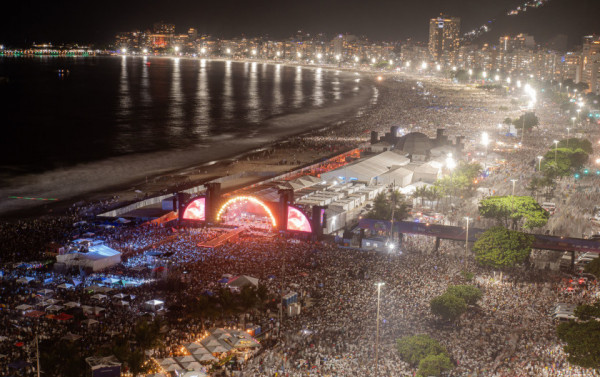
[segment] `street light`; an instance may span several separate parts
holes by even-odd
[[[380,307],[380,297],[381,287],[386,283],[380,282],[379,282],[375,284],[377,287],[377,302],[376,333],[376,339],[375,358],[375,362],[376,372],[375,376],[378,376],[378,355],[379,337]]]
[[[541,162],[543,158],[543,156],[537,156],[538,161],[539,159],[538,166],[538,171],[541,171]]]
[[[318,53],[317,56],[318,59],[321,59],[322,58],[322,54],[320,53]]]
[[[559,142],[558,140],[554,140],[553,142],[555,145],[555,165],[557,162],[557,147]]]
[[[512,195],[510,195],[514,197],[515,185],[515,183],[519,180],[515,179],[512,179],[510,180],[512,183]]]
[[[483,132],[482,135],[481,143],[485,146],[485,154],[487,158],[487,149],[489,142],[490,144],[489,136],[487,132]]]
[[[359,62],[359,58],[360,57],[356,56],[355,55],[354,60],[357,64]]]
[[[567,141],[566,145],[568,149],[569,144],[570,132],[570,128],[568,127],[566,128],[568,133]]]
[[[465,246],[465,257],[469,256],[468,255],[468,241],[469,227],[469,223],[472,219],[468,217],[464,217],[464,218],[466,221],[466,229]]]
[[[127,53],[127,48],[122,48],[122,53],[125,54]]]
[[[175,46],[174,49],[176,53],[179,52],[180,48],[179,46]]]

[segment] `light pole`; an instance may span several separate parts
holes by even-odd
[[[555,165],[557,162],[557,147],[559,142],[558,140],[554,140],[553,142],[555,145]]]
[[[541,171],[541,162],[543,158],[543,156],[537,156],[538,162],[539,160],[538,165],[538,171]]]
[[[567,140],[567,149],[569,145],[570,132],[570,128],[568,127],[566,128],[567,130],[568,135]]]
[[[379,333],[380,311],[380,298],[381,286],[385,284],[386,283],[380,282],[376,283],[377,289],[377,315],[376,319],[377,323],[376,324],[376,338],[375,359],[375,372],[376,370],[375,376],[377,377],[378,375],[378,357],[379,337]]]
[[[466,228],[465,247],[465,257],[469,256],[468,255],[468,246],[469,228],[469,223],[472,219],[468,217],[463,218],[466,220]]]
[[[512,195],[514,198],[515,184],[518,180],[516,179],[511,179],[512,185]]]

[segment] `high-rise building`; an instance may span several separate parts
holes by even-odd
[[[437,62],[442,62],[453,63],[456,58],[460,45],[460,18],[440,15],[439,17],[430,20],[429,35],[429,52],[433,60]]]
[[[153,24],[153,32],[156,34],[174,34],[175,32],[175,25],[173,24],[163,22],[165,21],[161,21]]]
[[[589,92],[596,93],[599,91],[598,72],[600,65],[600,36],[596,35],[591,35],[583,37],[583,44],[581,65],[582,81],[589,85]]]

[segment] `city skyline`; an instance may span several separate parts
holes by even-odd
[[[311,33],[339,34],[346,33],[365,36],[373,40],[399,41],[409,39],[426,43],[430,32],[425,24],[440,13],[461,18],[461,30],[466,33],[486,25],[493,25],[488,32],[475,40],[483,42],[497,41],[501,35],[524,33],[534,35],[537,41],[544,42],[560,34],[568,35],[568,46],[580,44],[582,36],[599,32],[594,16],[600,9],[600,3],[592,0],[548,0],[538,7],[511,17],[506,13],[529,2],[509,0],[498,1],[488,0],[446,1],[434,0],[405,4],[362,4],[357,1],[344,2],[334,1],[324,5],[313,1],[298,3],[280,4],[268,1],[250,4],[234,1],[227,4],[199,4],[182,0],[165,7],[157,2],[143,3],[135,1],[113,6],[109,4],[81,4],[71,1],[64,1],[60,7],[51,6],[38,1],[31,1],[27,4],[20,3],[9,9],[12,16],[0,26],[0,43],[23,47],[35,42],[78,42],[103,44],[112,41],[115,34],[126,30],[151,28],[154,22],[161,20],[177,25],[177,33],[184,32],[191,27],[196,28],[200,34],[209,34],[224,38],[230,38],[243,35],[248,37],[267,36],[277,39],[286,38],[301,30]]]

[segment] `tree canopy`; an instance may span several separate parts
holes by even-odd
[[[475,254],[475,259],[479,264],[495,268],[501,268],[512,267],[527,260],[531,252],[534,237],[531,235],[506,229],[498,226],[489,229],[479,236],[473,247]]]
[[[493,219],[507,227],[511,224],[513,229],[517,229],[520,227],[524,229],[531,229],[545,226],[549,218],[548,212],[542,208],[534,198],[530,196],[492,196],[482,200],[479,204],[479,212],[481,216],[489,219]]]
[[[467,305],[464,299],[458,297],[451,293],[447,292],[432,299],[430,303],[430,307],[433,314],[438,316],[445,320],[450,321],[454,321],[460,317],[467,309]]]
[[[446,292],[463,299],[467,305],[474,305],[481,299],[483,295],[480,289],[474,286],[470,285],[458,285],[454,286],[449,286]]]
[[[382,220],[391,220],[393,215],[394,219],[400,221],[408,216],[409,208],[404,198],[400,192],[396,191],[392,191],[389,195],[385,193],[381,193],[376,196],[373,202],[373,207],[365,216],[366,218]]]
[[[593,154],[593,147],[591,141],[587,139],[583,138],[571,138],[569,139],[564,139],[559,141],[558,146],[560,148],[569,148],[573,150],[582,149],[585,153],[589,154]]]
[[[397,349],[401,359],[411,365],[416,366],[425,358],[430,355],[446,354],[447,352],[444,346],[443,346],[436,340],[425,334],[417,335],[406,337],[397,340]]]
[[[529,130],[539,125],[539,120],[535,113],[531,112],[527,112],[519,117],[519,118],[513,120],[512,123],[517,129],[525,128],[525,130]]]
[[[453,365],[448,355],[444,353],[442,353],[435,355],[429,355],[420,361],[417,376],[422,377],[436,376],[440,376],[444,372],[452,369]]]
[[[557,334],[560,340],[566,343],[564,350],[567,355],[567,360],[571,363],[586,368],[600,369],[600,337],[600,302],[593,305],[581,305],[574,311],[579,320],[562,323],[557,327]]]
[[[594,260],[589,263],[585,266],[584,271],[587,273],[593,274],[598,279],[600,279],[600,258],[595,258]]]

